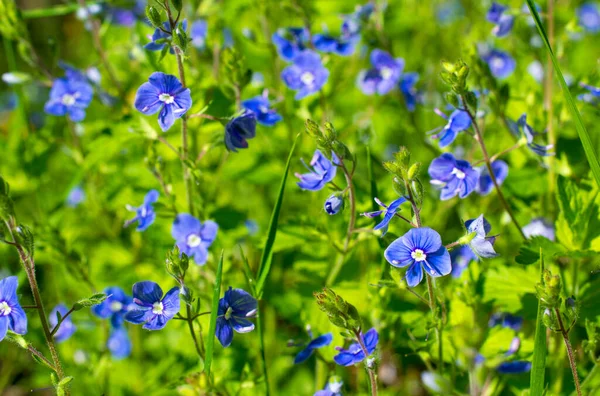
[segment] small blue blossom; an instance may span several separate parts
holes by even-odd
[[[233,48],[234,44],[233,35],[231,29],[227,27],[222,28],[223,42],[223,48]]]
[[[120,327],[118,328],[112,328],[110,334],[109,338],[107,342],[107,348],[111,353],[112,357],[116,360],[120,360],[126,358],[130,356],[132,347],[130,339],[128,335],[127,329],[124,327]]]
[[[172,54],[176,54],[172,46],[170,46],[171,34],[171,27],[169,22],[163,22],[163,29],[166,31],[156,28],[154,32],[150,38],[151,42],[145,45],[144,48],[150,51],[161,51],[166,45],[170,45],[169,52]],[[185,20],[180,22],[176,29],[181,29],[186,32],[187,28],[187,21]]]
[[[583,101],[589,104],[595,105],[599,105],[600,103],[600,88],[594,87],[586,84],[580,83],[580,86],[588,91],[584,93],[577,96],[578,99]]]
[[[461,198],[467,197],[470,193],[474,191],[477,185],[479,178],[479,174],[477,170],[472,168],[469,162],[455,159],[451,153],[445,153],[431,162],[428,171],[432,179],[431,183],[436,186],[440,187],[442,191],[439,199],[444,200],[452,198],[457,195]]]
[[[347,19],[343,22],[341,36],[337,38],[326,33],[313,35],[312,40],[314,47],[319,51],[327,53],[334,53],[343,56],[348,56],[354,53],[356,46],[360,40],[359,29],[360,31],[360,25],[356,18]]]
[[[491,317],[488,323],[488,327],[492,327],[500,325],[505,328],[509,328],[515,331],[519,331],[521,329],[523,322],[523,317],[513,315],[509,313],[494,313]]]
[[[535,154],[542,156],[550,156],[555,154],[548,150],[550,150],[555,146],[551,145],[541,145],[534,142],[535,137],[541,134],[534,131],[532,127],[528,124],[526,118],[526,114],[523,114],[516,123],[511,120],[507,120],[510,129],[513,134],[518,137],[523,136],[529,149]]]
[[[159,113],[158,119],[160,127],[163,131],[167,131],[174,123],[177,118],[180,118],[191,108],[192,104],[190,89],[183,86],[177,77],[160,72],[153,72],[147,82],[141,85],[136,94],[134,105],[137,110],[146,115],[151,115]]]
[[[480,168],[479,173],[480,174],[478,184],[476,190],[480,195],[487,195],[493,190],[494,186],[492,179],[486,166],[485,165]],[[501,160],[496,160],[491,164],[492,170],[495,176],[498,185],[501,185],[508,175],[508,165],[505,161]]]
[[[18,301],[17,293],[18,283],[18,278],[15,276],[11,276],[0,280],[0,342],[4,339],[9,329],[15,333],[23,335],[27,333],[27,318],[25,313]]]
[[[301,174],[297,173],[294,175],[301,180],[296,184],[303,190],[316,191],[321,190],[324,186],[335,178],[337,167],[339,163],[339,159],[333,151],[332,154],[332,161],[328,160],[317,148],[310,162],[311,170],[301,158],[301,160],[304,165],[309,171],[311,173]]]
[[[242,101],[242,106],[248,111],[252,112],[256,115],[256,119],[259,124],[266,126],[273,126],[278,122],[282,120],[282,116],[276,112],[276,110],[270,108],[270,103],[265,91],[264,95],[260,95],[247,100]]]
[[[497,236],[488,237],[487,234],[489,234],[491,230],[491,226],[488,221],[484,218],[482,213],[478,218],[469,220],[465,222],[465,225],[469,234],[475,233],[474,238],[469,242],[469,246],[473,252],[479,257],[484,258],[492,258],[498,256],[493,247]]]
[[[596,33],[600,32],[600,11],[597,5],[593,3],[589,2],[584,4],[577,9],[577,13],[579,25],[585,30],[591,33]]]
[[[305,347],[304,349],[299,352],[296,356],[294,360],[294,364],[298,364],[303,362],[307,360],[313,353],[315,349],[321,348],[330,345],[333,339],[332,333],[328,333],[311,340]]]
[[[133,298],[134,306],[125,314],[124,319],[128,322],[135,324],[143,324],[143,328],[149,330],[159,330],[165,327],[167,322],[175,316],[180,311],[180,306],[179,287],[173,287],[163,297],[163,292],[159,285],[151,281],[142,281],[133,285]]]
[[[359,74],[358,81],[359,87],[363,93],[370,95],[377,93],[382,96],[387,93],[398,84],[404,67],[404,59],[400,58],[395,59],[388,53],[379,49],[375,49],[371,52],[370,59],[372,68],[368,70],[364,70]]]
[[[414,72],[403,73],[400,79],[399,86],[401,92],[404,97],[407,108],[410,112],[415,111],[416,105],[422,103],[423,99],[423,95],[421,91],[417,90],[415,86],[419,79],[419,73]]]
[[[491,33],[497,37],[505,37],[511,31],[514,24],[514,16],[507,12],[508,7],[499,4],[495,2],[493,2],[488,12],[486,17],[489,22],[496,24]]]
[[[449,117],[438,109],[435,109],[436,114],[446,119],[447,123],[440,132],[433,136],[434,140],[439,138],[439,147],[443,148],[454,142],[459,133],[470,128],[472,123],[469,113],[465,111],[456,109]]]
[[[129,296],[119,287],[106,287],[103,292],[108,297],[101,303],[92,307],[93,314],[102,319],[110,319],[112,327],[117,328],[122,326],[123,324],[125,314],[132,308],[133,299]]]
[[[72,208],[76,207],[83,202],[84,202],[86,197],[85,192],[81,186],[76,186],[69,192],[66,200],[67,206],[72,207]]]
[[[74,334],[76,330],[76,326],[73,324],[71,314],[62,321],[60,326],[54,335],[54,339],[59,343],[63,342],[67,340]],[[68,313],[69,309],[63,304],[58,304],[50,313],[49,318],[49,323],[52,330],[58,324],[57,311],[63,317]]]
[[[532,366],[531,362],[525,361],[511,361],[502,363],[497,367],[497,371],[502,374],[516,374],[525,373],[530,371]]]
[[[341,390],[344,383],[337,377],[332,377],[326,385],[325,389],[317,391],[313,396],[342,396]]]
[[[18,101],[18,97],[15,92],[9,91],[8,92],[4,92],[0,93],[0,113],[4,112],[8,112],[13,110],[16,108]]]
[[[552,241],[555,241],[555,230],[553,224],[549,222],[543,218],[534,218],[530,223],[523,227],[523,232],[528,239],[535,236],[542,236]]]
[[[80,82],[86,84],[90,84],[97,93],[102,103],[108,106],[112,106],[119,100],[105,91],[101,88],[101,75],[97,67],[90,67],[84,70],[80,70],[63,61],[59,61],[58,64],[65,72],[65,76],[67,80]]]
[[[386,234],[388,229],[389,224],[392,219],[400,209],[400,207],[403,203],[407,201],[407,197],[400,197],[392,202],[388,207],[381,201],[377,198],[374,198],[375,202],[380,206],[385,209],[372,212],[366,212],[361,215],[371,218],[377,217],[383,214],[385,215],[381,222],[374,227],[374,230],[382,230],[382,236]]]
[[[244,223],[249,234],[250,235],[255,235],[257,234],[259,230],[259,226],[257,222],[253,220],[249,219]]]
[[[300,100],[309,95],[317,92],[321,89],[328,79],[329,75],[329,70],[322,65],[321,59],[315,51],[305,50],[296,55],[293,59],[293,64],[285,68],[282,72],[281,76],[287,87],[297,91],[294,99]]]
[[[143,204],[138,207],[134,207],[127,204],[127,209],[136,213],[136,216],[132,219],[125,222],[125,227],[126,227],[138,221],[137,231],[143,231],[152,225],[156,218],[156,214],[153,208],[152,204],[158,201],[159,196],[159,192],[153,189],[148,192],[145,196]]]
[[[241,289],[234,289],[230,288],[225,292],[224,297],[219,300],[218,313],[215,335],[223,347],[228,347],[231,343],[233,339],[233,331],[240,333],[246,333],[254,330],[254,324],[247,319],[255,317],[257,310],[257,300],[252,297],[249,293]]]
[[[240,149],[248,148],[248,144],[247,140],[256,137],[256,131],[257,115],[251,111],[246,111],[245,113],[230,120],[225,127],[225,145],[228,151],[236,152]]]
[[[177,215],[173,223],[171,232],[174,239],[181,252],[193,258],[196,263],[200,265],[205,264],[208,258],[208,249],[216,238],[218,230],[218,225],[213,221],[208,220],[203,223],[191,215],[186,213]]]
[[[415,287],[423,280],[423,268],[431,277],[440,277],[450,274],[452,269],[450,256],[447,250],[443,245],[440,235],[434,230],[430,228],[424,227],[422,228],[413,228],[401,237],[392,242],[387,248],[384,253],[384,257],[392,266],[400,268],[408,267],[406,274],[406,280],[409,287]]]
[[[464,271],[472,261],[477,261],[478,257],[472,251],[469,246],[463,245],[451,251],[450,254],[452,265],[452,271],[451,273],[452,277],[457,278],[461,276]]]
[[[343,208],[344,202],[342,197],[338,194],[332,194],[326,201],[324,205],[324,208],[326,212],[330,215],[334,215],[338,213]]]
[[[198,19],[200,20],[194,21],[191,25],[190,34],[192,39],[191,44],[196,48],[201,50],[205,48],[206,46],[207,31],[208,27],[207,21],[203,19]]]
[[[481,57],[488,65],[493,76],[497,78],[502,79],[506,78],[512,74],[516,67],[516,61],[508,53],[495,49],[493,49],[482,54]]]
[[[90,104],[93,96],[93,89],[91,85],[86,82],[79,80],[71,80],[67,78],[59,78],[54,81],[50,93],[50,99],[45,103],[44,110],[47,114],[58,116],[68,115],[71,120],[75,122],[83,121],[86,115],[85,110]]]
[[[362,349],[358,343],[352,343],[346,350],[340,347],[336,347],[336,350],[341,352],[334,357],[335,363],[342,366],[350,366],[365,360],[365,355]],[[378,334],[374,327],[372,328],[364,334],[360,335],[367,350],[369,356],[375,351],[378,341]]]
[[[532,76],[537,83],[542,83],[544,76],[544,68],[540,62],[536,60],[534,60],[528,65],[527,69],[528,73]]]
[[[280,57],[286,61],[293,61],[296,56],[306,49],[306,45],[309,39],[309,33],[307,29],[299,27],[290,27],[292,28],[280,29],[272,35],[272,41],[275,46]]]

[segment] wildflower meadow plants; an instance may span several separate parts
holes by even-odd
[[[598,123],[599,4],[592,1],[558,2],[459,1],[419,2],[367,0],[331,1],[158,0],[25,4],[0,1],[0,390],[16,395],[40,392],[61,395],[491,395],[598,394],[600,310],[596,300],[600,279],[600,165],[594,128]]]

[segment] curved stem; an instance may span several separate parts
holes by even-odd
[[[371,394],[373,396],[377,396],[377,383],[374,371],[369,367],[367,362],[369,354],[367,349],[362,339],[361,335],[358,331],[354,331],[356,339],[365,357],[365,368],[368,373],[370,382]]]
[[[555,308],[555,312],[559,326],[560,331],[562,335],[567,351],[568,358],[572,373],[576,389],[577,395],[580,396],[582,395],[580,383],[577,371],[577,368],[575,358],[569,338],[568,333],[564,326],[561,316],[560,310],[557,308]]]

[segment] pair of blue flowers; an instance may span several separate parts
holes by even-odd
[[[133,301],[132,297],[127,295],[120,287],[109,287],[104,289],[104,293],[108,296],[106,300],[92,308],[92,312],[98,317],[102,319],[108,319],[110,323],[110,334],[107,343],[107,347],[114,359],[123,359],[130,355],[132,346],[128,334],[126,327],[124,325],[125,318],[129,310],[133,308]]]
[[[308,169],[309,173],[301,174],[297,173],[294,175],[300,179],[297,184],[301,189],[311,191],[319,191],[335,178],[337,172],[337,168],[340,164],[340,160],[334,152],[331,153],[331,160],[324,156],[320,150],[316,150],[308,166],[303,160],[301,160],[305,167]],[[342,209],[344,204],[342,194],[334,193],[325,201],[324,208],[327,214],[333,215],[337,214]]]

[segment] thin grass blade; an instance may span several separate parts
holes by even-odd
[[[547,352],[546,335],[546,327],[543,322],[544,309],[539,301],[538,304],[538,308],[534,344],[532,367],[530,375],[530,396],[540,396],[544,393],[545,365]],[[544,268],[543,252],[541,248],[540,250],[540,280],[542,280]]]
[[[223,261],[223,252],[222,250],[217,268],[215,284],[213,292],[213,296],[209,328],[206,349],[205,370],[206,374],[210,377],[211,364],[213,359],[216,327],[216,322],[218,314],[218,310],[221,288]]]

